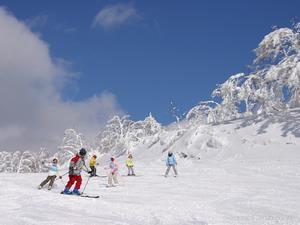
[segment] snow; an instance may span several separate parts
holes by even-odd
[[[197,163],[184,162],[179,168],[180,176],[176,178],[170,176],[166,178],[162,176],[165,167],[159,165],[149,168],[143,167],[137,168],[141,176],[135,177],[121,177],[121,186],[113,188],[106,188],[106,177],[92,178],[86,190],[87,194],[98,194],[102,196],[98,199],[88,199],[75,196],[66,196],[58,193],[63,189],[63,185],[59,180],[53,190],[37,190],[36,186],[47,174],[0,174],[1,183],[0,208],[1,213],[0,224],[12,225],[19,224],[64,224],[68,225],[113,224],[208,224],[212,225],[227,224],[259,225],[266,224],[300,224],[299,212],[300,206],[300,169],[295,170],[297,165],[288,163],[268,162],[235,163],[229,162],[221,163],[217,162]]]
[[[134,155],[137,177],[119,176],[120,186],[110,188],[106,188],[107,180],[104,161],[100,160],[98,171],[101,177],[91,178],[85,192],[92,195],[100,195],[100,199],[90,199],[73,196],[67,196],[59,194],[67,180],[65,176],[62,182],[58,180],[55,187],[50,191],[46,189],[38,190],[36,186],[48,175],[43,173],[20,174],[0,173],[0,209],[1,213],[0,224],[11,225],[25,224],[70,225],[117,224],[118,225],[160,224],[235,225],[273,225],[277,224],[292,225],[300,224],[300,179],[299,140],[295,135],[298,129],[292,118],[284,122],[273,116],[272,120],[250,121],[245,125],[246,121],[242,120],[216,126],[203,125],[189,130],[177,137],[175,131],[171,130],[159,136],[164,140],[156,142],[147,149],[150,144],[146,141],[135,149]],[[179,176],[174,178],[171,170],[168,179],[163,176],[165,169],[164,159],[167,153],[161,151],[166,145],[175,152],[178,159],[178,166]],[[118,159],[122,167],[119,175],[125,175],[124,156]],[[180,158],[179,153],[183,151],[188,154],[188,158]],[[83,187],[88,177],[83,175]],[[173,136],[177,138],[175,142],[169,143]],[[295,111],[294,115],[296,119],[299,112]],[[287,121],[291,126],[286,126]]]

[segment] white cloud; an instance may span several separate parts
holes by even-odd
[[[99,11],[94,20],[92,25],[93,27],[100,26],[106,28],[110,28],[122,25],[128,23],[133,20],[137,19],[139,17],[135,8],[130,4],[126,4],[118,3],[120,4],[110,5],[106,6],[106,7]]]
[[[18,149],[22,150],[27,149],[36,150],[44,146],[54,149],[61,141],[64,129],[69,128],[76,128],[88,136],[96,135],[105,121],[114,114],[123,114],[114,95],[110,93],[103,93],[81,102],[65,102],[61,100],[60,93],[63,84],[72,78],[73,73],[68,70],[63,60],[55,60],[50,56],[48,44],[40,39],[39,36],[31,31],[26,24],[18,20],[4,9],[0,7],[0,115],[0,150],[14,150]]]

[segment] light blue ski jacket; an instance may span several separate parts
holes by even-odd
[[[54,175],[58,176],[59,175],[58,172],[58,168],[57,164],[55,164],[53,163],[50,167],[49,165],[49,169],[48,176],[54,176]]]
[[[166,165],[169,166],[177,165],[177,162],[175,157],[173,153],[172,156],[168,156],[166,161]]]

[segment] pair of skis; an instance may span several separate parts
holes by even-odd
[[[98,198],[101,196],[97,195],[92,195],[84,194],[84,193],[80,195],[70,194],[65,194],[66,195],[76,196],[80,197],[91,198]],[[62,190],[61,194],[64,194],[64,193]]]

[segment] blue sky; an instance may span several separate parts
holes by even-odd
[[[208,100],[216,84],[224,81],[230,75],[240,72],[247,71],[246,65],[250,64],[254,56],[251,51],[256,47],[263,36],[270,32],[273,25],[281,26],[290,26],[292,18],[299,21],[300,13],[300,2],[295,0],[277,1],[260,1],[256,0],[246,1],[231,0],[223,1],[179,1],[175,0],[165,1],[156,0],[148,1],[107,1],[103,0],[75,1],[37,1],[30,0],[24,1],[9,0],[0,1],[0,5],[4,6],[20,20],[26,21],[34,32],[39,33],[40,37],[49,45],[51,56],[64,59],[70,62],[71,70],[80,75],[63,89],[61,94],[65,100],[80,101],[105,91],[113,93],[122,109],[132,116],[134,120],[143,119],[150,111],[161,123],[168,123],[173,120],[168,111],[169,104],[171,100],[175,101],[179,109],[184,112],[202,100]],[[114,23],[95,21],[95,17],[100,11],[120,4],[130,11],[124,19]]]

